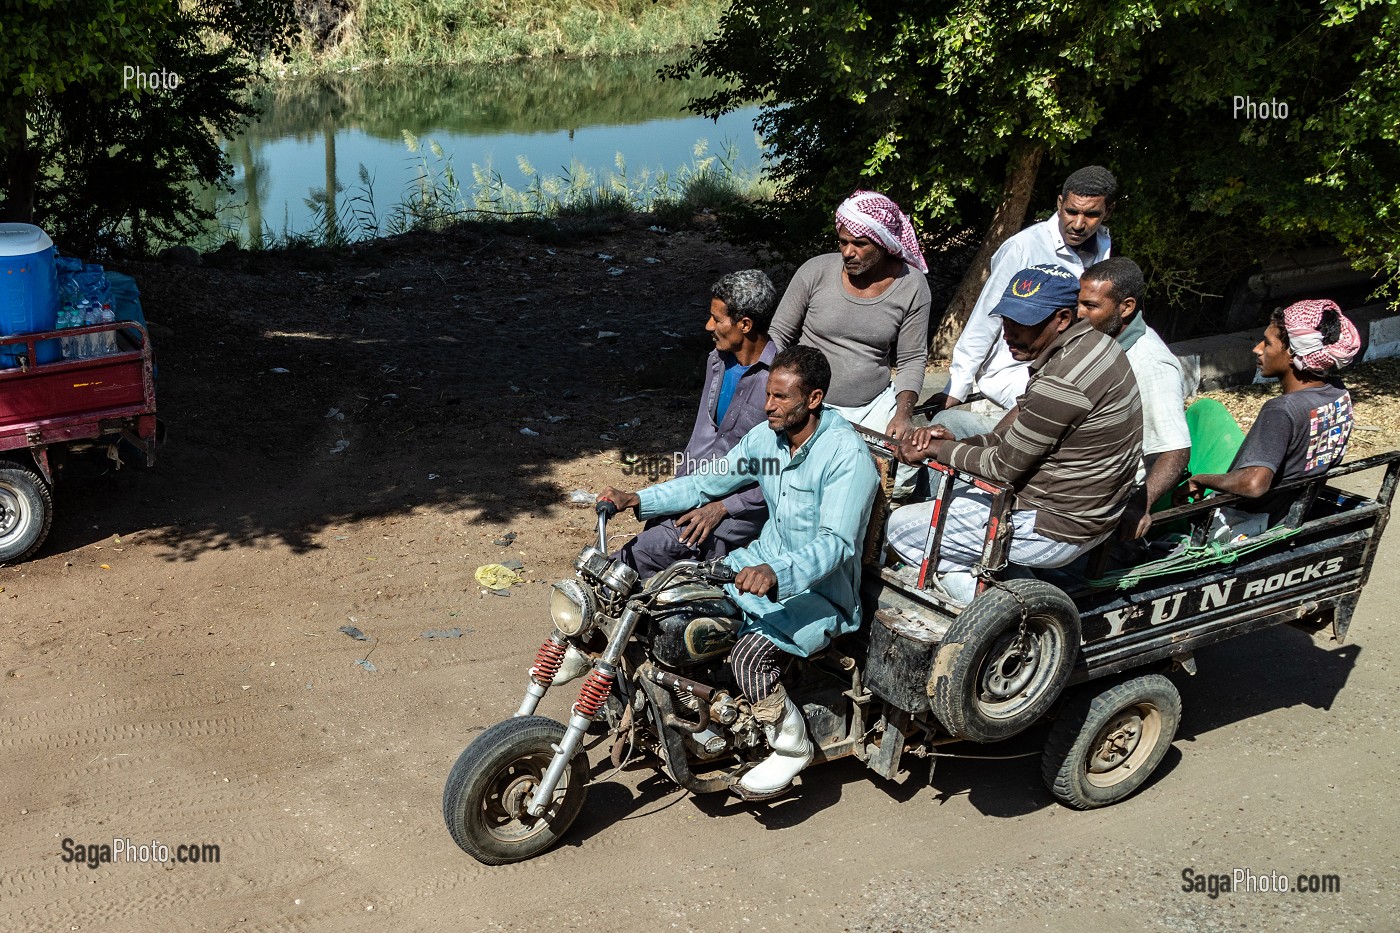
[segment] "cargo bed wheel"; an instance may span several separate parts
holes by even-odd
[[[976,598],[951,626],[936,651],[927,689],[933,713],[953,735],[979,742],[992,742],[1010,737],[1030,726],[1049,710],[1069,680],[1080,645],[1079,614],[1073,603],[1058,587],[1035,579],[1017,579],[989,588]],[[1024,632],[1022,626],[1022,606],[1025,610]]]
[[[45,539],[52,523],[52,495],[48,485],[36,471],[12,461],[0,461],[0,563],[16,562],[27,558],[39,548]]]
[[[1180,718],[1182,701],[1173,682],[1158,673],[1134,677],[1107,689],[1085,688],[1067,704],[1053,727],[1042,760],[1042,776],[1054,796],[1063,803],[1079,810],[1111,805],[1134,793],[1160,763],[1173,740]]]

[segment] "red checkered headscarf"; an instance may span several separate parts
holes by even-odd
[[[918,242],[912,223],[895,202],[879,193],[858,189],[838,207],[835,213],[835,222],[838,228],[843,226],[854,236],[871,238],[891,254],[897,256],[921,272],[927,273],[928,269]]]
[[[1293,354],[1292,364],[1297,370],[1321,373],[1347,366],[1360,349],[1361,343],[1358,331],[1352,322],[1343,315],[1335,302],[1325,299],[1299,301],[1283,310],[1284,327],[1287,332],[1289,348]],[[1340,332],[1337,340],[1330,344],[1323,343],[1325,339],[1319,328],[1324,315],[1327,310],[1335,311],[1340,322]]]

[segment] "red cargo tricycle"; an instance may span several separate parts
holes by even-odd
[[[0,563],[16,562],[31,556],[42,544],[52,524],[54,476],[48,450],[55,445],[106,445],[110,456],[119,462],[118,445],[125,441],[137,450],[148,466],[154,463],[157,429],[153,354],[146,328],[136,321],[119,321],[82,327],[0,338],[0,355],[18,364],[0,370]],[[115,332],[116,352],[87,358],[40,362],[37,347],[42,341],[74,338],[104,339],[107,332]]]

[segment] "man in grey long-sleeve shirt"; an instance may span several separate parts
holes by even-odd
[[[674,475],[680,477],[707,469],[726,455],[748,430],[766,420],[765,401],[768,370],[777,349],[767,335],[777,292],[766,275],[757,269],[726,274],[712,286],[710,309],[706,327],[716,346],[707,359],[706,378],[690,441],[676,464]],[[622,560],[646,578],[682,558],[714,559],[750,543],[757,537],[769,514],[760,488],[754,483],[724,497],[690,510],[676,518],[653,521],[619,552]]]
[[[928,271],[910,221],[888,197],[858,190],[836,210],[836,227],[840,252],[812,258],[797,271],[776,311],[770,333],[781,348],[801,344],[821,350],[831,365],[832,381],[826,402],[850,421],[903,440],[912,427],[912,412],[922,386],[928,350],[930,294],[924,273]],[[890,374],[891,363],[897,368],[892,381]]]

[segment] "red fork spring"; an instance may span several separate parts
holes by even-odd
[[[537,653],[534,664],[529,671],[531,679],[542,686],[548,686],[556,675],[565,657],[566,646],[558,642],[551,636],[544,641]]]
[[[573,708],[574,712],[589,717],[595,716],[609,696],[614,680],[614,674],[605,673],[595,668],[589,675],[581,688],[579,697]]]

